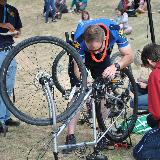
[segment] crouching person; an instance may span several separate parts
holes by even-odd
[[[146,133],[142,139],[136,146],[133,151],[133,154],[136,160],[144,160],[148,159],[155,160],[159,160],[160,158],[160,45],[154,44],[149,44],[144,47],[141,57],[144,67],[150,68],[152,71],[149,77],[148,82],[148,108],[150,113],[148,117],[147,116],[147,120],[148,124],[153,128],[148,132]]]

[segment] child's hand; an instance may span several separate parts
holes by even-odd
[[[140,88],[145,89],[147,88],[147,84],[143,82],[138,82],[138,86],[139,84]]]

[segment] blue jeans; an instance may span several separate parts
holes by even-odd
[[[45,14],[45,22],[48,22],[49,14],[50,10],[50,6],[52,9],[52,20],[55,16],[56,12],[55,0],[45,0],[46,16]]]
[[[148,110],[148,94],[146,94],[138,96],[138,110]],[[133,108],[134,107],[134,103],[132,99],[130,103],[131,108]]]
[[[146,92],[149,92],[145,89],[141,89],[138,85],[138,110],[148,110],[148,93]],[[131,108],[135,107],[134,106],[133,98],[130,103]]]
[[[6,83],[7,91],[9,96],[11,96],[14,86],[16,72],[17,66],[16,61],[17,60],[13,59],[9,67],[7,72]],[[0,97],[0,122],[3,123],[10,118],[11,114],[7,108],[1,96]],[[7,55],[8,53],[8,51],[1,51],[0,54],[0,66],[2,65],[3,61]]]

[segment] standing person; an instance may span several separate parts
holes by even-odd
[[[115,11],[116,11],[116,15],[115,20],[119,25],[121,29],[123,29],[125,34],[131,34],[132,30],[132,28],[133,27],[129,26],[128,19],[128,14],[124,11],[126,10],[116,8]]]
[[[102,76],[105,78],[106,77],[114,77],[116,72],[117,71],[124,68],[133,62],[134,57],[133,52],[129,43],[124,34],[123,36],[120,31],[120,27],[114,22],[110,20],[106,19],[92,19],[94,20],[82,21],[82,22],[78,24],[75,34],[75,40],[77,40],[80,44],[80,50],[79,52],[87,68],[91,73],[92,78],[95,79]],[[74,132],[75,132],[75,128],[77,121],[78,117],[77,115],[70,123],[68,127],[67,135],[65,144],[75,144],[76,142],[76,138]],[[114,44],[117,44],[120,52],[122,54],[122,58],[118,63],[112,64],[111,65],[110,55],[112,51]],[[74,66],[74,71],[77,78],[80,79],[80,75],[78,67],[75,63]],[[63,151],[66,153],[72,151],[70,150],[72,149],[68,149]]]
[[[55,15],[56,17],[56,11],[55,0],[45,0],[45,12],[46,10],[45,15],[45,23],[49,23],[48,19],[49,17],[49,13],[51,9],[52,22],[56,22]]]
[[[12,38],[18,38],[21,33],[22,24],[21,21],[18,11],[16,8],[8,4],[7,5],[7,0],[1,0],[0,3],[0,33],[7,33],[8,31],[13,32],[15,31],[17,33],[14,35],[0,35],[0,66],[2,65],[3,61],[8,53],[12,47],[13,42],[14,44],[14,39]],[[18,126],[20,123],[11,119],[11,114],[6,107],[2,99],[2,97],[0,97],[0,133],[4,133],[6,132],[9,125],[12,126]],[[16,70],[16,61],[14,58],[9,67],[7,75],[7,80],[6,78],[7,84],[7,90],[9,95],[11,95],[13,90],[15,78]]]
[[[153,127],[157,127],[160,128],[160,91],[160,45],[154,44],[149,44],[145,46],[142,52],[141,58],[144,66],[151,69],[152,71],[150,75],[149,74],[148,85],[148,109],[150,114],[148,118],[148,123],[153,129]]]

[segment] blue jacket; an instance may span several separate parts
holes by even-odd
[[[83,59],[84,55],[84,53],[88,51],[88,50],[84,42],[82,37],[84,32],[88,26],[96,24],[101,24],[105,25],[109,30],[110,32],[109,45],[108,47],[111,51],[115,43],[119,46],[117,47],[120,48],[124,47],[128,45],[128,41],[124,33],[123,34],[123,30],[120,30],[120,29],[119,25],[115,24],[117,23],[113,21],[108,19],[100,18],[98,19],[94,19],[86,21],[83,21],[79,23],[75,32],[75,41],[78,41],[80,43],[81,47],[80,52],[79,52]]]

